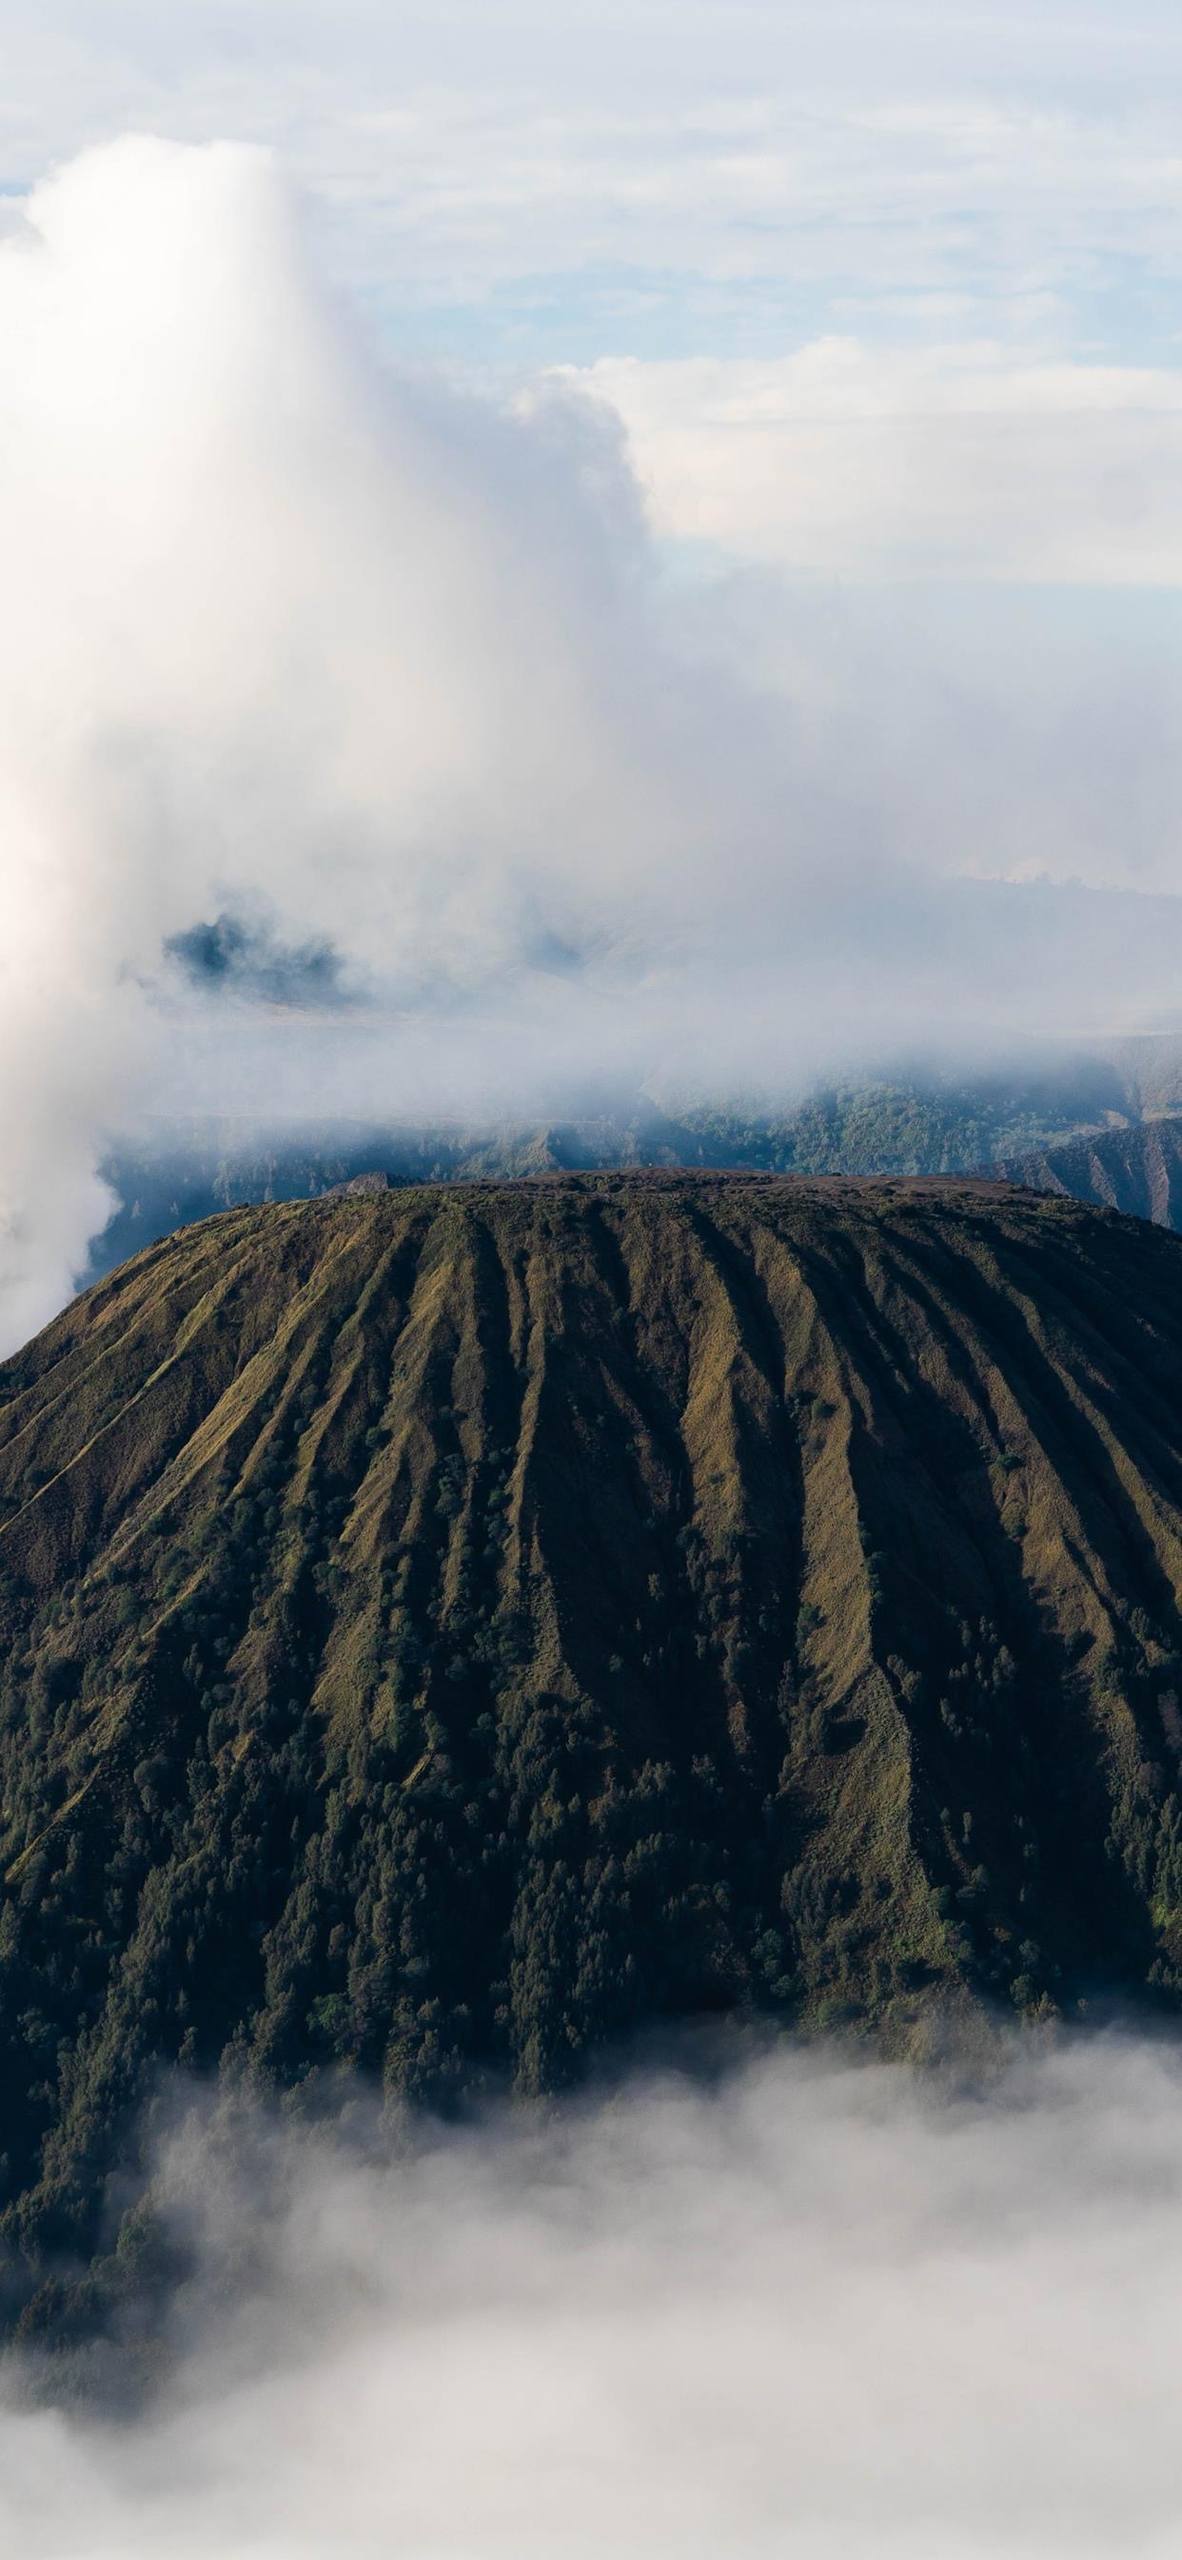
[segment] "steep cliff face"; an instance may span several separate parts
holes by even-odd
[[[1064,2008],[1116,1994],[1174,2003],[1182,1987],[1182,1245],[1152,1227],[994,1185],[605,1174],[423,1189],[225,1214],[152,1247],[83,1297],[0,1375],[0,1816],[6,1885],[0,1929],[0,2017],[7,2228],[33,2278],[49,2249],[93,2247],[100,2178],[115,2136],[160,2058],[290,2086],[364,2070],[395,2096],[439,2102],[506,2080],[529,2092],[562,2084],[592,2052],[655,2022],[725,2011],[868,2023],[907,2046],[948,2003]]]

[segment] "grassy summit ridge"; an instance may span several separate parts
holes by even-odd
[[[0,2086],[8,2236],[34,2274],[49,2250],[93,2247],[99,2183],[118,2131],[160,2057],[285,2086],[362,2068],[400,2097],[440,2102],[507,2079],[527,2093],[561,2085],[594,2049],[651,2022],[736,2009],[816,2024],[860,2018],[905,2045],[943,2005],[989,1998],[1026,2012],[1116,1993],[1175,2005],[1182,1987],[1182,1243],[1151,1226],[995,1184],[609,1173],[435,1187],[226,1213],[151,1247],[86,1293],[0,1374]]]

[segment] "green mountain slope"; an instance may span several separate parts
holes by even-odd
[[[1130,1125],[1078,1133],[1037,1150],[1005,1158],[999,1168],[1010,1179],[1065,1194],[1182,1231],[1182,1118],[1164,1117]]]
[[[52,2253],[95,2248],[102,2173],[158,2059],[286,2086],[362,2069],[394,2096],[441,2103],[508,2080],[527,2093],[562,2085],[594,2051],[656,2022],[735,2010],[808,2023],[861,2019],[906,2049],[947,2006],[993,1999],[1021,2012],[1121,1996],[1174,2004],[1182,1987],[1182,1245],[1153,1227],[995,1185],[603,1174],[421,1189],[224,1214],[152,1247],[85,1294],[0,1375],[1,2138],[16,2291],[33,2288]]]

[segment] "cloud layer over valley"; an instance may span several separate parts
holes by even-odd
[[[653,2560],[762,2560],[797,2549],[813,2560],[1054,2560],[1162,2560],[1174,2548],[1182,2472],[1174,2399],[1182,2332],[1182,2200],[1177,2056],[1118,2036],[995,2057],[976,2086],[782,2049],[713,2086],[655,2077],[580,2111],[453,2136],[394,2166],[364,2142],[299,2137],[259,2121],[234,2153],[197,2117],[168,2146],[160,2184],[175,2223],[196,2246],[196,2271],[176,2313],[179,2361],[161,2399],[139,2421],[111,2424],[30,2404],[12,2364],[0,2417],[0,2540],[30,2560],[377,2560],[557,2560]]]

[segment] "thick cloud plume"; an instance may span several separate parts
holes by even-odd
[[[1182,2333],[1182,2071],[1177,2050],[1104,2037],[1046,2052],[1014,2046],[972,2086],[780,2048],[713,2086],[671,2077],[641,2080],[592,2108],[453,2137],[401,2161],[261,2122],[232,2155],[199,2117],[172,2142],[160,2183],[197,2247],[198,2271],[179,2316],[180,2363],[147,2417],[119,2425],[30,2403],[12,2366],[0,2418],[0,2542],[30,2560],[270,2560],[604,2560],[769,2560],[786,2552],[843,2560],[1163,2560],[1175,2549],[1182,2471],[1176,2400]]]
[[[902,828],[884,823],[846,722],[837,759],[773,692],[739,676],[654,550],[614,415],[561,383],[501,405],[418,373],[384,373],[316,278],[297,211],[265,153],[128,140],[76,160],[15,209],[0,240],[0,528],[7,582],[0,627],[0,1347],[8,1347],[63,1300],[105,1206],[96,1171],[109,1135],[148,1107],[397,1113],[538,1107],[592,1078],[782,1079],[859,1042],[1083,1026],[1161,1012],[1177,986],[1182,932],[1173,903],[1057,898],[1028,910],[914,864]]]
[[[151,1086],[152,986],[166,945],[229,909],[274,910],[287,941],[327,940],[366,990],[397,1010],[460,1004],[546,950],[616,941],[623,890],[633,933],[652,929],[672,847],[691,877],[708,822],[686,831],[685,767],[711,798],[700,725],[670,693],[632,584],[640,530],[611,424],[558,398],[525,423],[432,386],[380,381],[310,277],[294,212],[265,155],[131,141],[81,160],[36,193],[0,250],[0,316],[6,449],[2,517],[8,597],[0,646],[0,824],[5,880],[3,1287],[22,1319],[60,1296],[96,1211],[80,1173],[105,1123]],[[635,869],[642,842],[658,857],[652,911]]]

